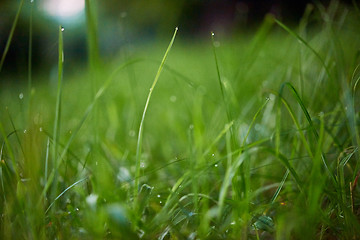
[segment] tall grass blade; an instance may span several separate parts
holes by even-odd
[[[6,43],[6,45],[0,61],[0,72],[1,72],[3,65],[4,62],[10,46],[13,36],[18,20],[18,19],[20,15],[21,10],[23,6],[24,0],[21,0],[19,7],[12,25],[8,39]]]
[[[8,109],[8,107],[6,107],[6,111],[7,111],[10,122],[13,129],[13,131],[16,137],[18,143],[20,147],[20,149],[24,158],[26,158],[22,144],[18,134],[18,129],[17,131],[14,123],[14,122],[10,113]]]
[[[45,171],[44,174],[44,186],[48,185],[47,184],[48,176],[48,164],[49,156],[50,142],[50,138],[48,137],[46,148],[45,164],[44,171]],[[45,199],[45,196],[44,197]]]
[[[280,21],[276,19],[275,18],[275,22],[281,27],[285,30],[291,35],[297,39],[298,39],[298,41],[306,46],[319,60],[323,66],[330,80],[332,78],[330,72],[329,68],[328,67],[323,59],[317,51],[308,44],[306,40],[305,40],[292,30],[289,28],[284,24]]]
[[[88,179],[88,177],[86,177],[84,178],[79,180],[74,183],[68,187],[56,197],[46,210],[45,212],[45,216],[47,213],[54,204],[55,202],[56,201],[69,190],[80,183]]]
[[[63,150],[58,159],[57,164],[52,170],[47,181],[40,199],[39,200],[39,204],[45,195],[50,186],[54,180],[55,174],[55,169],[59,168],[65,156],[68,151],[71,144],[77,135],[84,123],[87,118],[92,111],[95,105],[99,99],[109,87],[116,74],[128,66],[135,63],[139,61],[140,60],[135,59],[127,62],[123,64],[113,71],[112,73],[102,86],[97,92],[92,102],[87,108],[83,116],[77,126],[75,127],[73,132],[66,144],[63,148]]]
[[[238,169],[245,159],[245,155],[242,154],[234,160],[234,162],[229,166],[228,166],[225,174],[224,179],[221,186],[219,194],[218,207],[218,209],[217,216],[219,220],[223,211],[225,201],[225,197],[226,197],[228,191],[228,187],[230,186],[231,181],[235,175]]]
[[[215,139],[205,151],[204,150],[203,156],[206,156],[211,150],[215,145],[215,144],[219,142],[219,141],[230,129],[233,125],[234,123],[232,120],[230,123],[226,124],[224,128],[218,135]]]
[[[274,203],[280,193],[280,192],[284,185],[288,176],[290,171],[288,170],[290,169],[287,169],[283,177],[281,182],[280,183],[280,184],[276,190],[270,202],[273,203]]]
[[[291,174],[300,190],[302,190],[303,187],[301,186],[303,185],[301,180],[294,168],[291,165],[287,157],[280,153],[277,153],[274,149],[266,147],[265,147],[261,149],[263,149],[276,157],[277,157],[280,161],[286,168]]]
[[[219,67],[218,60],[216,52],[216,46],[214,36],[215,35],[214,32],[211,32],[211,36],[213,52],[216,66],[216,69],[218,81],[220,88],[223,102],[225,110],[226,110],[227,118],[228,118],[228,122],[232,121],[232,116],[231,118],[230,112],[228,108],[229,108],[227,101],[227,100],[224,89],[224,85],[222,81]]]
[[[137,145],[136,152],[136,163],[135,182],[133,191],[134,201],[135,207],[137,203],[137,200],[136,200],[139,188],[140,165],[141,159],[142,144],[143,132],[143,127],[147,110],[152,93],[157,83],[165,63],[167,56],[171,49],[175,39],[178,30],[177,26],[176,28],[172,38],[163,58],[151,87],[147,98],[142,116],[139,128]]]
[[[250,125],[246,134],[244,138],[241,146],[244,147],[246,143],[246,142],[251,130],[252,129],[259,114],[269,101],[271,99],[267,98],[265,102],[262,105],[257,111],[254,116]]]
[[[305,137],[302,132],[299,124],[294,115],[294,114],[289,105],[282,96],[282,93],[285,86],[289,87],[295,98],[298,104],[300,105],[303,112],[309,124],[310,128],[313,133],[315,137],[317,142],[319,141],[319,135],[316,130],[314,126],[313,122],[302,100],[296,90],[291,83],[287,82],[283,83],[280,89],[280,98],[281,96],[283,102],[290,114],[299,131],[299,132],[304,144],[308,150],[310,156],[312,156],[312,154],[311,150],[306,141]],[[336,180],[332,172],[328,166],[328,164],[325,156],[322,152],[321,154],[321,158],[323,162],[324,166],[334,185],[336,186]]]
[[[57,166],[57,155],[59,138],[60,128],[61,106],[62,91],[63,73],[64,52],[63,45],[63,34],[64,28],[60,25],[58,28],[58,39],[59,43],[58,50],[58,72],[57,93],[55,111],[55,115],[53,133],[53,139],[54,139],[52,147],[52,156],[53,166],[55,170],[54,192],[56,192],[57,188],[57,176],[58,174],[56,166]]]
[[[30,7],[29,26],[29,33],[28,58],[28,85],[29,103],[29,112],[31,109],[31,98],[32,80],[32,58],[33,32],[33,7],[34,3],[33,0],[31,0],[30,3],[31,6]]]
[[[96,72],[98,67],[99,61],[99,53],[97,27],[97,23],[96,16],[94,13],[94,1],[92,0],[85,0],[85,11],[86,15],[87,33],[87,37],[89,65],[90,70],[92,73]],[[96,91],[96,88],[92,90]]]
[[[4,142],[3,144],[5,145],[8,152],[9,158],[11,159],[13,166],[16,177],[16,178],[19,182],[20,178],[20,175],[19,177],[17,166],[16,168],[16,163],[13,150],[12,149],[8,139],[11,135],[15,133],[15,131],[14,131],[7,135],[6,134],[3,127],[1,120],[0,123],[0,132],[3,138],[4,138]],[[2,160],[4,159],[0,159],[0,161]]]

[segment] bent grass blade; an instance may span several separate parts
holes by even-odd
[[[151,87],[147,98],[142,116],[139,128],[137,145],[136,152],[136,163],[135,182],[133,191],[134,201],[134,207],[136,207],[139,184],[140,168],[140,163],[142,147],[143,133],[143,128],[146,114],[152,93],[157,83],[164,66],[167,56],[171,49],[175,39],[178,30],[177,26],[176,28],[172,38],[163,58]]]

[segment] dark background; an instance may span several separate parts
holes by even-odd
[[[268,1],[252,0],[209,0],[205,1],[197,0],[111,0],[96,1],[91,0],[92,5],[97,13],[98,19],[99,42],[101,55],[106,57],[114,55],[126,44],[132,44],[155,41],[160,38],[170,38],[174,28],[178,26],[184,38],[199,38],[208,37],[210,31],[215,31],[217,35],[230,35],[255,31],[267,13],[271,13],[277,18],[288,24],[297,24],[308,4],[327,6],[330,1],[297,1],[275,0]],[[69,21],[52,18],[46,15],[41,6],[41,2],[34,0],[33,7],[33,70],[44,72],[45,67],[49,71],[51,63],[57,64],[57,50],[58,24],[65,26],[64,40],[67,64],[80,64],[86,62],[86,23],[84,17],[76,20]],[[6,74],[25,75],[27,71],[27,63],[29,31],[30,0],[27,0],[23,6],[13,40],[0,76]],[[2,55],[20,1],[8,0],[1,0],[0,5],[0,54]],[[351,4],[351,0],[340,2],[346,4]]]

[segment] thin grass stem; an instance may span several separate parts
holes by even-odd
[[[88,177],[86,177],[84,178],[79,180],[68,187],[56,197],[46,210],[45,212],[45,216],[47,213],[57,200],[69,190],[80,183],[88,179]]]
[[[151,87],[146,101],[139,128],[137,145],[136,152],[136,165],[135,178],[135,182],[133,191],[134,201],[134,206],[136,206],[137,202],[136,198],[137,198],[139,187],[140,166],[141,160],[142,143],[143,139],[143,129],[145,118],[145,117],[150,100],[153,90],[157,83],[165,63],[167,56],[171,49],[175,39],[178,30],[177,26],[176,28],[172,38],[163,58]]]
[[[6,44],[2,57],[0,61],[0,72],[1,72],[6,56],[10,47],[14,32],[20,15],[20,13],[24,3],[24,0],[21,0],[20,4],[18,9],[14,20],[12,25],[8,39],[6,43]]]

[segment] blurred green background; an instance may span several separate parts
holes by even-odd
[[[96,1],[90,0],[94,12],[97,17],[95,20],[98,30],[97,34],[100,54],[103,58],[115,57],[124,47],[131,52],[132,48],[157,41],[163,38],[169,38],[174,28],[178,26],[180,30],[179,38],[183,38],[192,41],[203,38],[208,39],[210,31],[214,31],[218,35],[229,36],[229,37],[255,31],[263,19],[266,13],[274,14],[277,18],[289,24],[298,22],[302,15],[307,4],[313,1],[293,1],[277,0],[265,1],[257,0],[253,1],[247,0],[179,0],[175,1],[167,0],[154,0],[148,1],[138,0],[132,1],[118,0]],[[33,72],[50,73],[57,59],[57,31],[58,25],[62,25],[66,29],[64,37],[67,68],[75,63],[80,65],[86,63],[87,55],[85,8],[85,0],[26,0],[22,9],[18,24],[1,74],[16,75],[20,81],[22,75],[26,75],[29,31],[29,20],[31,8],[33,12]],[[21,1],[3,0],[0,4],[0,52],[3,52],[16,12]],[[328,1],[321,1],[326,5]]]

